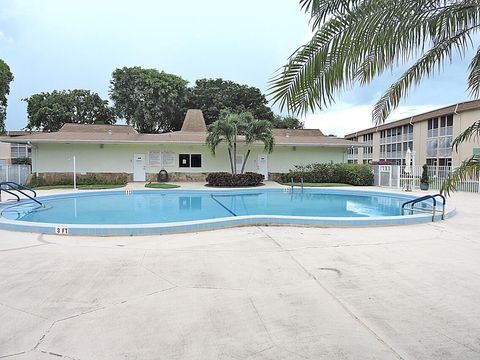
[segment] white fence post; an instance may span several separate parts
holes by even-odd
[[[13,164],[15,165],[0,165],[0,182],[7,181],[15,181],[23,185],[26,183],[31,173],[31,165],[19,165]]]
[[[397,166],[396,169],[396,187],[397,189],[401,188],[400,179],[401,170],[401,166]]]
[[[373,170],[375,178],[375,185],[400,189],[404,188],[407,183],[411,184],[413,189],[418,189],[423,171],[423,166],[419,165],[412,166],[411,173],[405,173],[404,170],[405,167],[401,165],[373,165]],[[447,176],[456,169],[451,166],[428,166],[428,170],[427,170],[430,182],[430,190],[439,190]],[[457,191],[472,192],[480,193],[480,171],[460,182],[457,187]]]

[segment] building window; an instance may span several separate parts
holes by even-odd
[[[15,143],[11,143],[10,146],[11,157],[12,159],[19,158],[27,157],[31,157],[31,149],[29,145],[25,144]]]
[[[354,163],[353,160],[356,160],[358,157],[358,148],[353,146],[347,149],[347,159],[349,163]],[[358,142],[358,138],[356,137],[354,137],[349,140],[353,141]]]
[[[187,168],[190,167],[190,155],[188,154],[179,154],[179,167],[183,168]]]
[[[202,161],[201,154],[179,154],[179,167],[184,168],[198,168],[202,166]]]
[[[432,166],[451,166],[452,147],[453,135],[453,114],[434,118],[428,120],[427,141],[427,165]]]
[[[191,162],[190,160],[191,167],[195,167],[200,168],[202,165],[202,161],[201,154],[192,154],[191,157]]]
[[[408,125],[399,126],[381,131],[380,136],[380,160],[386,160],[393,164],[401,164],[406,155],[407,149],[413,150],[413,124],[406,124]]]

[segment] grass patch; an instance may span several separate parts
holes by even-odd
[[[344,187],[351,186],[353,185],[341,183],[311,183],[305,182],[304,185],[304,187]],[[282,185],[291,186],[291,183],[283,182],[285,183],[281,183]],[[294,186],[301,186],[301,184],[300,182],[296,182],[295,184],[294,182]]]
[[[80,184],[76,186],[80,190],[91,190],[106,189],[121,188],[125,186],[125,184],[100,184],[80,185]],[[47,185],[43,186],[34,187],[31,189],[40,190],[64,189],[73,189],[73,185]]]
[[[163,189],[169,189],[181,187],[178,185],[167,183],[149,183],[145,185],[146,188]]]

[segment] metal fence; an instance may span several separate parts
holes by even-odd
[[[26,184],[31,173],[31,165],[0,165],[0,182],[5,181],[13,181],[23,185]]]
[[[405,189],[410,186],[413,189],[420,189],[420,180],[422,175],[423,169],[421,165],[413,166],[412,165],[410,173],[405,173],[405,166],[395,165],[373,165],[374,183],[377,186],[388,187],[400,189]],[[429,188],[437,190],[440,189],[448,174],[454,170],[454,167],[440,166],[428,166],[429,184]],[[480,173],[477,173],[458,184],[457,191],[474,192],[480,192]]]

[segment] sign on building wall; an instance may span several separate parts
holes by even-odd
[[[166,167],[171,166],[175,166],[176,154],[177,153],[165,151],[164,152],[156,151],[150,151],[149,154],[149,165],[154,166],[161,166]]]
[[[152,165],[160,166],[161,164],[161,152],[159,151],[150,151],[149,154],[149,164]]]
[[[174,166],[175,164],[176,157],[174,152],[162,152],[162,162],[164,167],[167,166]]]

